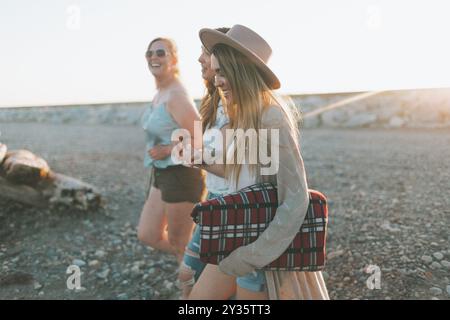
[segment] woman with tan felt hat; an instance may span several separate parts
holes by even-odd
[[[236,157],[236,148],[248,148],[250,142],[244,137],[235,136],[233,142],[226,146],[226,165],[204,165],[203,168],[225,176],[232,192],[260,182],[270,182],[277,184],[279,205],[275,218],[261,235],[252,243],[235,250],[217,266],[208,264],[195,285],[190,295],[190,299],[227,299],[233,296],[238,299],[329,299],[322,272],[272,271],[260,270],[279,257],[290,244],[303,222],[309,205],[308,189],[303,161],[300,151],[299,133],[297,125],[299,119],[294,106],[276,95],[272,90],[280,88],[280,81],[267,64],[273,51],[264,39],[252,30],[242,25],[235,25],[225,34],[212,29],[201,29],[199,35],[204,46],[211,54],[211,67],[215,72],[215,83],[227,108],[230,129],[274,129],[278,134],[278,147],[270,152],[279,154],[275,164],[266,165],[259,159],[255,165]],[[256,138],[268,147],[272,146],[270,133],[268,138],[261,135]]]

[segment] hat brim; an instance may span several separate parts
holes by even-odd
[[[199,36],[202,43],[207,50],[211,52],[213,47],[217,44],[224,44],[229,46],[237,50],[253,62],[260,71],[263,78],[270,89],[279,89],[281,85],[278,78],[266,64],[266,63],[257,56],[251,51],[236,41],[225,34],[219,31],[212,29],[204,28],[199,31]]]

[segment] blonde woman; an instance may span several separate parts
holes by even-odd
[[[260,269],[278,258],[289,245],[303,222],[309,202],[305,170],[300,150],[297,122],[293,110],[276,97],[272,90],[280,87],[280,81],[267,65],[271,52],[270,46],[255,32],[241,25],[235,25],[225,34],[209,29],[201,29],[200,38],[203,44],[211,53],[211,67],[216,73],[215,84],[219,89],[226,103],[231,129],[275,129],[279,135],[279,148],[270,152],[278,152],[278,171],[270,175],[262,175],[263,164],[243,164],[238,158],[233,164],[229,161],[231,157],[236,155],[235,147],[249,147],[249,141],[239,138],[228,146],[226,168],[216,164],[203,167],[207,170],[211,170],[218,174],[223,174],[229,181],[230,191],[234,191],[256,183],[269,181],[277,184],[279,205],[275,218],[255,242],[235,250],[217,266],[208,264],[191,292],[190,299],[227,299],[234,295],[238,299],[328,299],[328,293],[321,272],[264,271]],[[259,136],[263,143],[271,145],[270,139]]]
[[[182,260],[185,247],[190,238],[194,225],[190,216],[193,204],[205,198],[206,192],[205,188],[204,175],[200,170],[175,164],[171,156],[172,150],[176,142],[172,142],[171,137],[174,130],[182,128],[188,130],[194,138],[194,122],[200,120],[199,115],[185,88],[179,78],[177,50],[174,42],[166,38],[157,38],[150,42],[146,54],[147,65],[155,80],[157,92],[150,106],[145,112],[142,123],[147,136],[147,151],[145,155],[144,165],[152,169],[152,184],[149,194],[142,211],[138,228],[138,236],[141,242],[152,247],[175,255],[178,261]]]

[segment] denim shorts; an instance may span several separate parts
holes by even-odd
[[[183,259],[184,264],[189,267],[194,274],[194,279],[196,283],[206,264],[201,261],[199,256],[200,248],[200,229],[198,225],[196,225],[190,241],[187,246],[187,249],[191,252],[185,252]],[[220,196],[219,194],[208,193],[207,198],[209,199],[214,198]]]
[[[206,265],[206,264],[201,261],[199,256],[200,248],[200,229],[198,225],[196,225],[191,239],[187,246],[187,247],[191,253],[185,252],[183,259],[184,264],[188,266],[194,274],[194,279],[196,283],[199,277]]]
[[[242,288],[255,292],[264,292],[266,289],[266,281],[265,274],[263,270],[254,270],[254,271],[243,276],[237,278],[236,281],[237,285]]]
[[[185,253],[183,260],[186,265],[189,266],[194,273],[195,282],[197,281],[206,264],[201,261],[199,256],[200,248],[200,229],[197,224],[194,231],[190,242],[187,247],[193,254]],[[237,277],[236,282],[239,287],[255,292],[262,292],[266,290],[266,280],[264,271],[260,270],[256,270],[248,274],[240,277]],[[220,196],[209,193],[208,195],[208,199]]]

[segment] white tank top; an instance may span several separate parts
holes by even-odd
[[[216,115],[216,119],[215,124],[206,128],[203,137],[203,147],[208,153],[214,152],[215,156],[220,157],[223,155],[223,147],[221,143],[215,143],[215,139],[212,133],[212,129],[220,129],[229,122],[228,116],[225,113],[223,108],[221,104],[219,104]],[[208,172],[206,176],[206,187],[209,192],[217,194],[223,194],[228,193],[229,187],[226,179],[220,177],[209,172]]]

